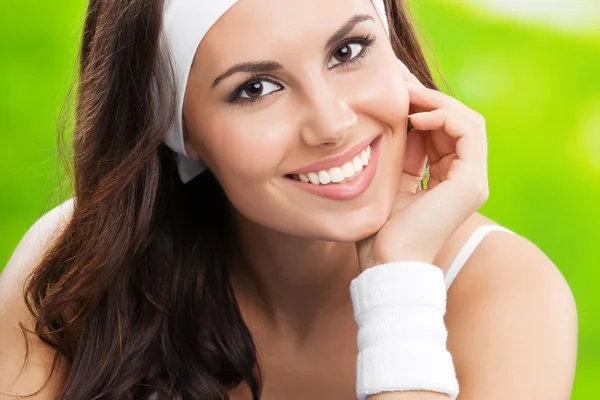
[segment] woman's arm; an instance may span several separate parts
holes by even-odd
[[[496,232],[483,241],[456,279],[448,294],[448,304],[445,319],[448,330],[448,348],[454,360],[460,388],[459,400],[566,400],[570,398],[574,377],[577,347],[577,318],[575,302],[570,288],[557,268],[535,245],[520,236]],[[443,394],[421,391],[383,393],[369,396],[368,400],[441,400],[449,398]]]
[[[68,219],[72,209],[72,201],[69,200],[51,211],[34,224],[24,236],[0,276],[0,399],[16,398],[9,396],[29,395],[39,391],[36,395],[27,399],[48,400],[57,398],[67,376],[64,361],[49,379],[55,352],[52,348],[31,334],[27,334],[27,344],[19,324],[23,323],[27,329],[32,329],[35,323],[23,300],[23,288],[25,280],[32,271],[38,258]],[[28,349],[28,358],[25,364],[26,349]]]

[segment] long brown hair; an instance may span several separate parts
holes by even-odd
[[[163,46],[161,28],[163,0],[90,0],[81,43],[73,141],[74,209],[70,220],[60,236],[46,252],[28,281],[25,291],[26,303],[36,319],[34,333],[56,350],[55,364],[65,359],[69,372],[60,399],[146,399],[154,393],[161,399],[228,399],[227,391],[241,383],[247,384],[255,400],[260,399],[261,378],[255,346],[238,308],[227,273],[229,263],[237,248],[232,236],[231,206],[214,176],[208,171],[184,185],[179,180],[173,153],[161,142],[173,115],[173,92],[172,71],[167,49]],[[435,87],[403,0],[385,0],[393,49],[397,56],[429,87]]]

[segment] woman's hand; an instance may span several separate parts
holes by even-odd
[[[419,111],[408,116],[414,128],[408,133],[403,175],[395,205],[389,219],[375,235],[356,243],[361,271],[376,265],[397,261],[416,261],[432,263],[436,255],[449,236],[470,216],[484,204],[489,194],[487,175],[487,146],[485,120],[482,116],[453,98],[436,90],[426,88],[399,60],[407,84],[412,112]],[[424,171],[427,158],[430,163],[430,176],[427,190],[418,190]]]

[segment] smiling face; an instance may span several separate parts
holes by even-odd
[[[409,101],[402,74],[382,24],[369,0],[240,0],[211,28],[198,47],[186,90],[183,113],[185,122],[188,155],[201,157],[214,174],[237,211],[250,221],[270,229],[301,237],[337,241],[355,241],[373,234],[386,222],[394,201],[402,169]]]

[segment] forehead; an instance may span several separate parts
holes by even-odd
[[[204,60],[216,61],[228,56],[230,61],[238,58],[252,56],[259,58],[264,49],[285,51],[287,47],[300,41],[309,41],[320,40],[325,40],[352,16],[358,14],[367,14],[379,21],[371,0],[240,0],[212,26],[199,45],[197,55]],[[289,51],[298,51],[297,45]]]

